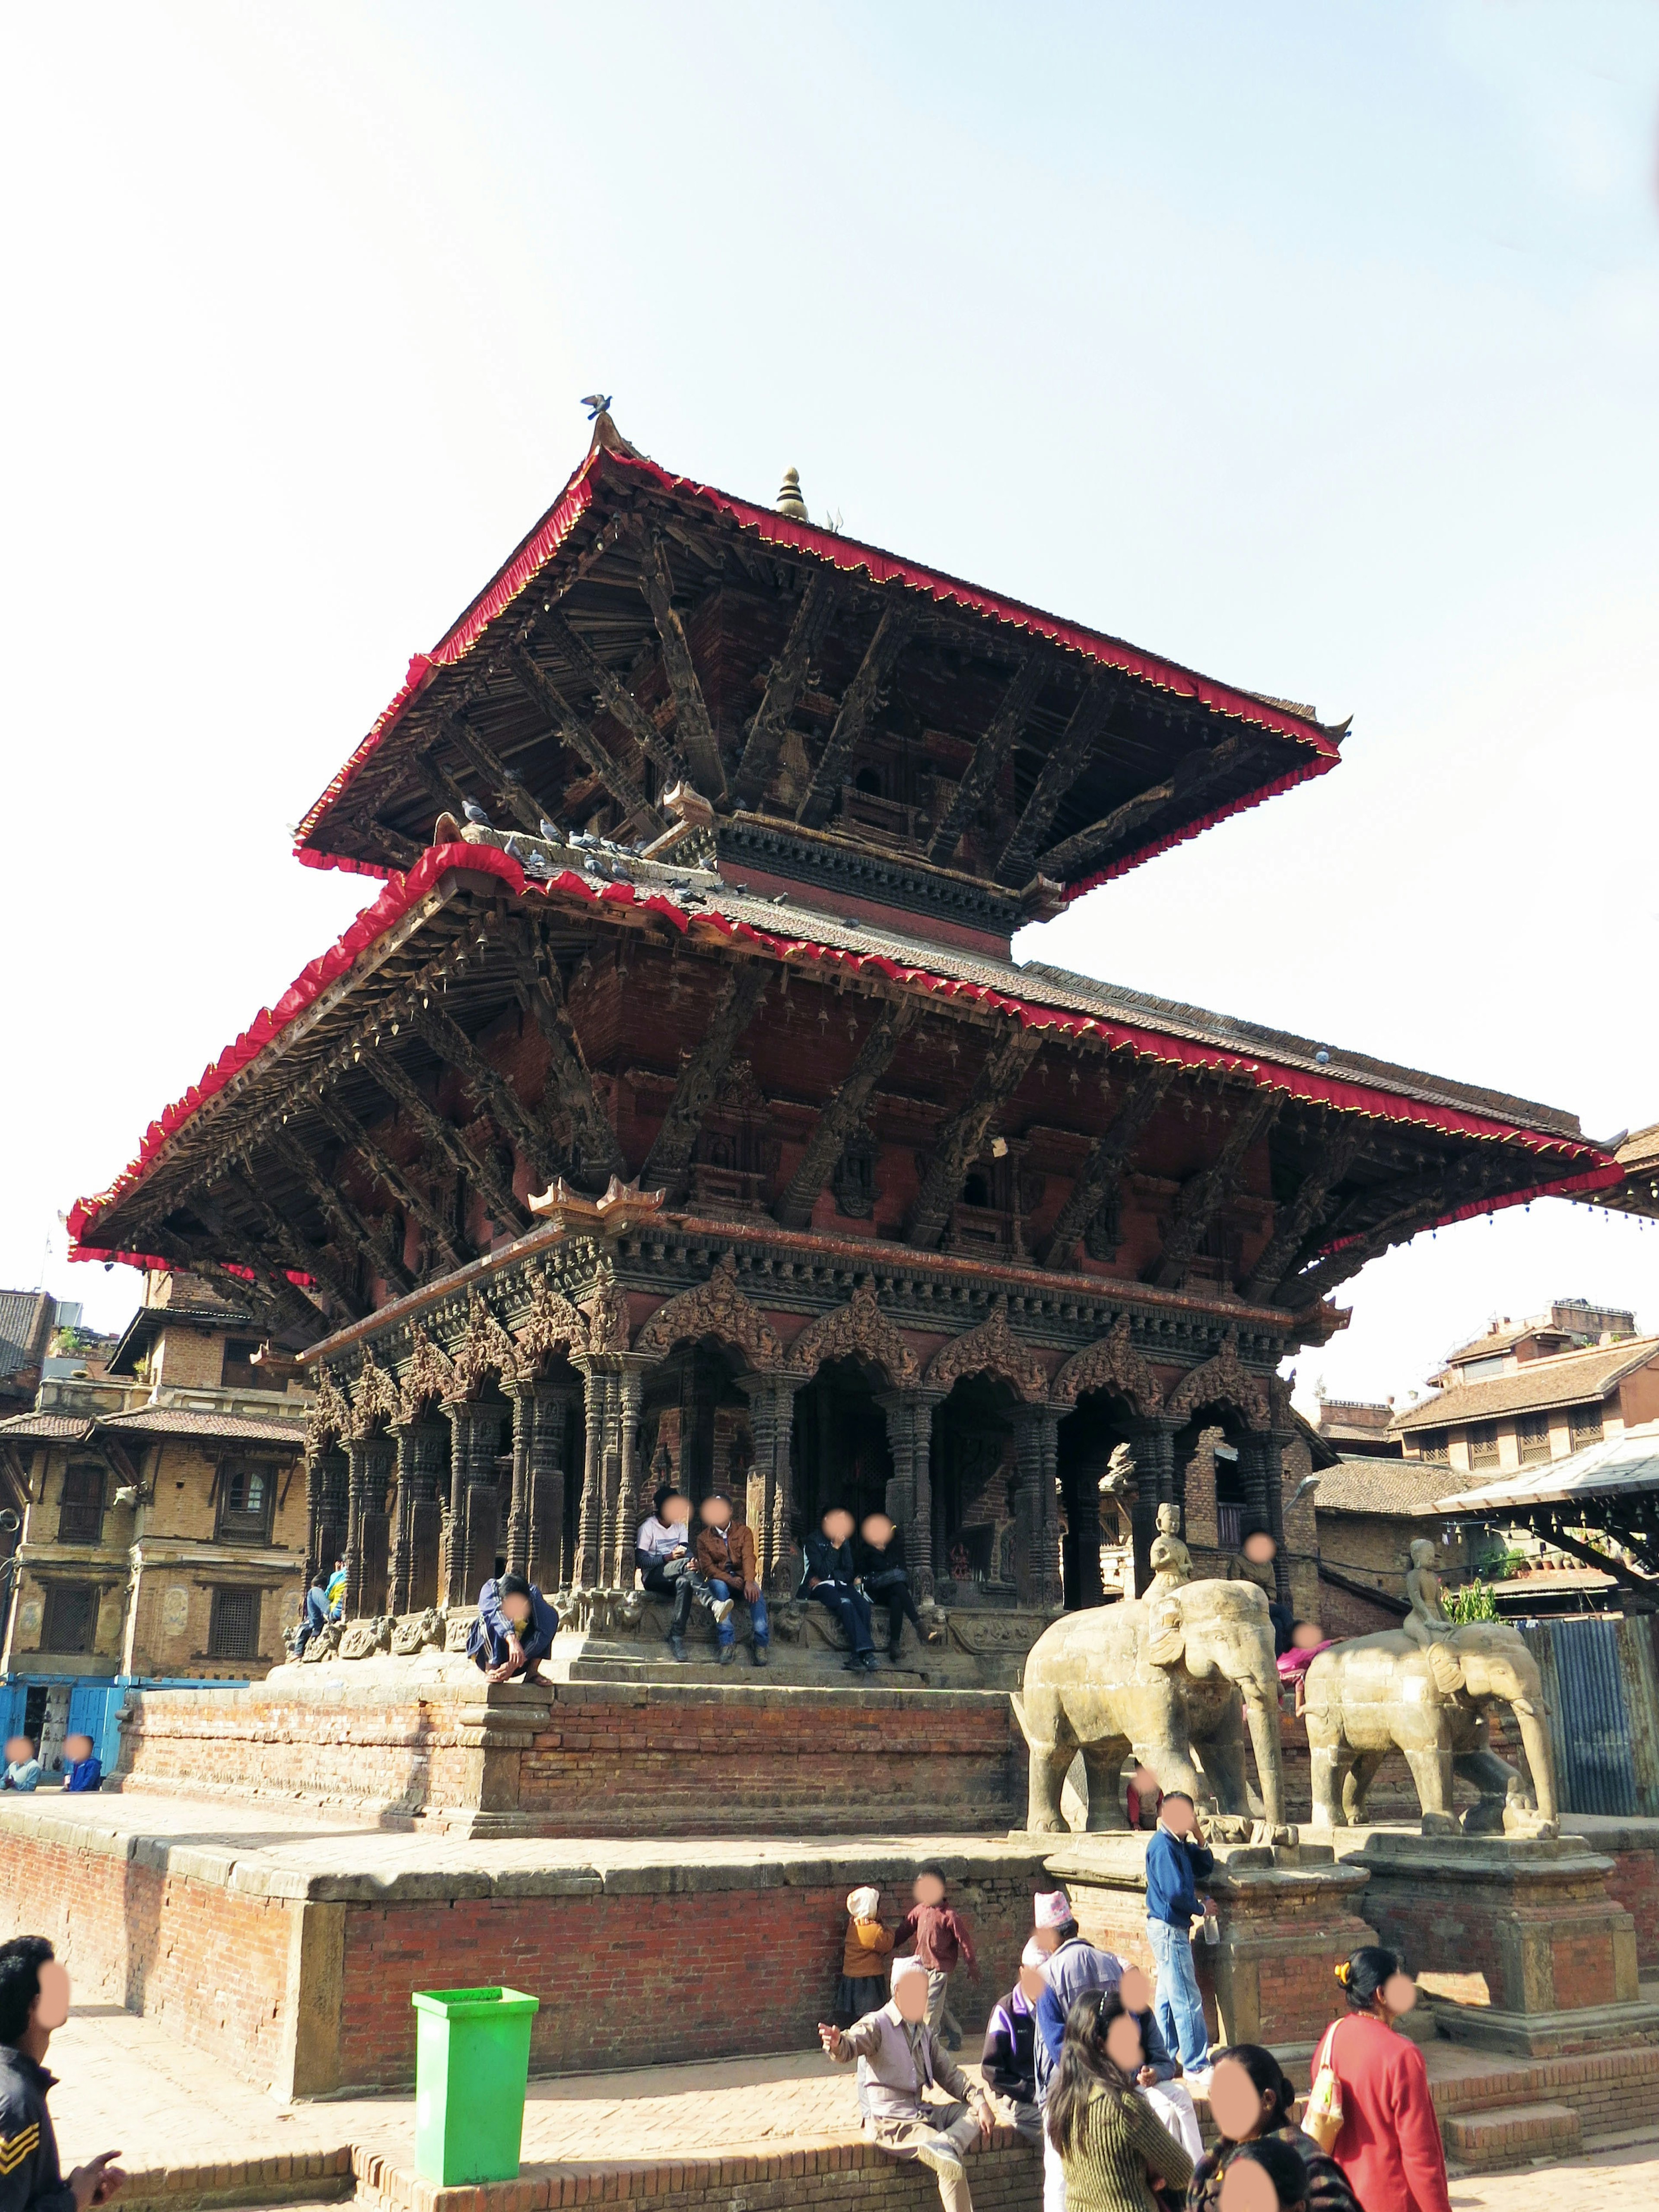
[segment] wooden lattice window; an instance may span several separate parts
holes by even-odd
[[[106,1468],[99,1462],[72,1462],[64,1473],[57,1540],[61,1543],[96,1544],[101,1537],[105,1505]]]
[[[263,1544],[269,1541],[276,1485],[275,1469],[271,1466],[229,1462],[222,1466],[219,1477],[217,1530],[218,1538],[225,1542]]]
[[[213,1658],[252,1659],[258,1656],[258,1641],[260,1593],[256,1588],[225,1587],[212,1589],[207,1656]]]
[[[55,1654],[88,1654],[93,1650],[95,1638],[99,1593],[95,1585],[53,1582],[47,1585],[40,1650]]]
[[[1547,1462],[1552,1456],[1548,1413],[1522,1413],[1516,1420],[1518,1457],[1523,1464]]]
[[[1593,1443],[1600,1441],[1603,1438],[1602,1406],[1598,1402],[1571,1407],[1568,1415],[1571,1444],[1575,1450]]]
[[[1449,1434],[1443,1431],[1431,1431],[1422,1433],[1419,1443],[1419,1455],[1427,1463],[1443,1467],[1449,1464]]]
[[[1498,1426],[1495,1421],[1472,1425],[1468,1433],[1470,1465],[1472,1468],[1484,1468],[1498,1466],[1499,1458]]]

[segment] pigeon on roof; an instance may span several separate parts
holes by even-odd
[[[489,814],[475,801],[468,799],[464,802],[464,812],[468,822],[479,828],[489,829],[493,827]]]

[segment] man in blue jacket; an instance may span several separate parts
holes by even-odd
[[[1211,2066],[1208,2038],[1193,1958],[1190,1933],[1192,1920],[1204,1910],[1195,1886],[1212,1876],[1215,1863],[1212,1853],[1202,1843],[1194,1801],[1184,1792],[1172,1791],[1164,1795],[1158,1827],[1148,1844],[1146,1858],[1146,1905],[1149,1937],[1157,1969],[1156,2009],[1165,2045],[1178,2052],[1186,2076],[1205,2075]]]
[[[515,1679],[538,1684],[545,1682],[538,1663],[550,1654],[560,1625],[557,1611],[537,1587],[515,1573],[486,1580],[480,1589],[477,1616],[469,1634],[468,1653],[489,1682],[499,1683]]]

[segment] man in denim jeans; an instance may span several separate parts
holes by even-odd
[[[1157,1971],[1156,2013],[1166,2047],[1178,2053],[1186,2077],[1206,2076],[1210,2067],[1208,2036],[1191,1951],[1191,1921],[1203,1910],[1195,1887],[1214,1872],[1214,1856],[1201,1841],[1194,1802],[1184,1792],[1170,1791],[1164,1798],[1158,1827],[1148,1844],[1146,1860],[1147,1927]]]

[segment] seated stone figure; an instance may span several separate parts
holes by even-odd
[[[1159,1505],[1157,1516],[1158,1534],[1150,1549],[1149,1559],[1154,1575],[1146,1594],[1149,1598],[1161,1595],[1189,1582],[1193,1577],[1190,1553],[1180,1536],[1181,1511],[1178,1506],[1168,1501]]]
[[[1402,1632],[1429,1655],[1431,1675],[1442,1695],[1451,1695],[1462,1684],[1464,1676],[1450,1640],[1455,1638],[1456,1626],[1445,1614],[1440,1579],[1434,1571],[1437,1549],[1430,1539],[1418,1539],[1409,1547],[1411,1565],[1404,1582],[1411,1611],[1401,1625]]]

